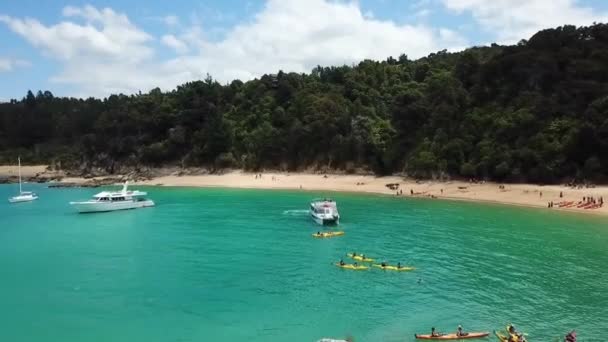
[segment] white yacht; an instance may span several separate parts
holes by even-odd
[[[118,210],[133,209],[147,207],[151,207],[155,205],[153,201],[146,198],[147,194],[148,193],[136,190],[132,191],[128,190],[128,182],[125,182],[121,191],[117,192],[101,192],[93,196],[93,199],[81,202],[71,202],[69,203],[77,209],[80,213],[101,212],[105,212]]]
[[[29,191],[23,191],[22,188],[21,167],[20,169],[20,158],[18,158],[19,176],[19,195],[14,196],[9,198],[8,201],[11,203],[27,202],[37,200],[38,196],[34,193]]]
[[[336,202],[330,199],[314,199],[310,204],[310,214],[313,220],[318,224],[322,225],[339,224],[339,215]]]

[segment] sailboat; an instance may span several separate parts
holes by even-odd
[[[20,162],[20,158],[18,158],[19,172],[19,195],[11,197],[7,200],[11,203],[26,202],[32,201],[38,199],[38,197],[35,193],[27,191],[23,191],[22,188],[21,167]]]

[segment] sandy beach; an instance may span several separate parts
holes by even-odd
[[[608,186],[597,186],[593,188],[574,188],[561,185],[505,184],[488,182],[476,183],[457,181],[418,181],[397,176],[376,177],[369,175],[347,175],[273,172],[257,173],[234,171],[222,174],[180,175],[171,174],[133,183],[136,184],[166,186],[215,187],[306,190],[372,193],[400,196],[405,198],[412,197],[474,201],[544,208],[548,210],[564,210],[584,213],[608,215],[608,206],[588,205],[584,208],[580,202],[590,197],[597,201],[601,198],[608,198]],[[22,177],[33,177],[40,174],[47,174],[46,165],[22,166]],[[63,177],[60,182],[81,184],[105,178],[99,177],[88,179],[73,177]],[[17,176],[17,168],[13,166],[0,166],[0,176],[5,177]],[[399,187],[388,188],[386,184],[395,184]],[[550,201],[554,203],[552,208],[547,208]]]
[[[597,200],[608,195],[608,187],[604,186],[577,189],[565,186],[555,185],[511,184],[503,185],[489,182],[479,183],[473,183],[458,181],[439,182],[435,181],[417,181],[395,176],[380,177],[357,175],[329,175],[294,173],[264,173],[258,174],[236,171],[220,175],[200,175],[166,176],[152,179],[138,184],[169,186],[220,187],[309,190],[374,193],[406,197],[421,197],[435,199],[447,199],[497,203],[524,206],[547,208],[549,202],[553,201],[554,205],[550,210],[565,210],[586,213],[591,213],[608,215],[608,207],[604,206],[591,209],[577,208],[578,202],[590,196]],[[399,184],[398,189],[390,189],[386,184]],[[563,207],[559,207],[559,203],[564,203]],[[569,207],[564,206],[570,201]]]

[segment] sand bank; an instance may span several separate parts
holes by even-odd
[[[598,186],[594,188],[573,188],[561,185],[507,184],[503,185],[489,182],[475,183],[456,181],[441,182],[437,181],[417,181],[396,176],[377,177],[366,175],[329,175],[301,173],[282,173],[276,172],[256,174],[239,171],[235,171],[222,174],[186,175],[171,175],[155,177],[149,180],[137,182],[136,184],[168,186],[219,187],[307,190],[373,193],[406,197],[417,197],[485,202],[535,207],[547,208],[549,201],[555,204],[550,210],[561,210],[608,215],[608,205],[591,209],[580,208],[578,203],[591,196],[597,201],[600,197],[608,199],[608,186]],[[47,173],[45,164],[36,166],[22,166],[22,176],[25,178]],[[63,177],[61,181],[65,183],[84,184],[104,180],[105,176],[86,179],[74,177]],[[17,166],[0,166],[0,177],[17,176]],[[398,184],[398,188],[389,188],[386,184]]]
[[[207,187],[225,187],[271,189],[282,189],[355,192],[374,193],[407,197],[418,197],[486,202],[535,207],[547,208],[549,202],[553,202],[554,206],[550,210],[564,210],[588,213],[596,213],[608,215],[608,205],[592,209],[577,208],[577,203],[590,196],[594,197],[596,201],[601,197],[608,199],[608,187],[604,186],[578,189],[557,185],[546,186],[527,184],[521,184],[473,183],[458,181],[441,182],[433,181],[417,181],[395,176],[380,177],[355,175],[327,175],[296,173],[266,173],[258,174],[235,171],[221,175],[192,175],[159,177],[139,183],[149,185]],[[398,188],[389,189],[386,184],[398,184]],[[565,204],[569,203],[568,207],[560,207],[559,203]]]

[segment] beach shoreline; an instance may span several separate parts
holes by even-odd
[[[598,199],[608,194],[608,186],[578,189],[560,185],[504,184],[488,182],[440,181],[421,181],[395,176],[346,175],[268,172],[264,173],[250,173],[235,171],[220,175],[200,175],[164,176],[134,183],[143,185],[197,187],[213,187],[259,189],[269,189],[363,193],[388,195],[406,198],[421,198],[475,202],[538,208],[568,212],[608,215],[608,207],[604,206],[593,209],[586,209],[574,207],[566,208],[556,205],[561,202],[578,202],[590,196]],[[386,184],[398,184],[398,188],[390,189]],[[553,208],[548,208],[549,202],[554,202]]]
[[[574,188],[563,185],[508,184],[484,182],[418,180],[396,176],[385,176],[338,174],[326,174],[295,172],[264,172],[256,173],[240,171],[231,171],[220,174],[188,174],[172,169],[162,171],[156,170],[153,176],[148,179],[137,179],[131,183],[137,185],[160,186],[239,188],[248,189],[269,189],[344,192],[378,194],[409,198],[424,198],[488,203],[540,208],[570,212],[608,215],[608,206],[595,205],[593,209],[578,208],[576,204],[591,197],[597,202],[608,194],[608,186]],[[59,185],[94,186],[119,183],[132,177],[123,175],[103,176],[86,178],[80,177],[66,177],[60,173],[55,172]],[[23,177],[49,176],[46,166],[26,166],[21,168]],[[0,165],[0,177],[13,177],[17,174],[14,167]],[[570,207],[559,207],[560,203],[571,203]],[[553,207],[547,208],[552,201]]]

